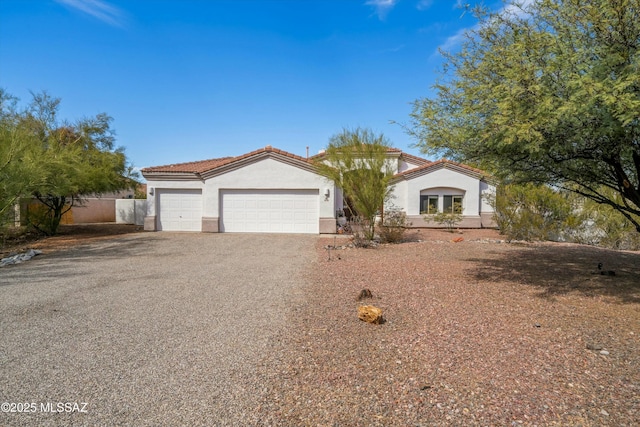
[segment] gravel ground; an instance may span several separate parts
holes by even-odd
[[[288,325],[274,340],[260,363],[269,380],[258,411],[260,425],[315,426],[423,426],[446,425],[511,426],[631,426],[640,425],[640,253],[614,251],[569,244],[510,244],[497,242],[501,237],[491,230],[466,231],[460,235],[434,230],[412,234],[414,242],[368,249],[338,249],[329,256],[325,245],[343,245],[347,240],[324,239],[317,242],[317,261],[307,273],[307,287],[290,299]],[[373,291],[373,299],[363,302],[383,308],[387,322],[377,326],[358,321],[356,296],[364,287]],[[596,275],[599,261],[605,270],[615,270],[616,276]],[[461,236],[464,241],[451,242]]]
[[[263,380],[272,373],[257,368],[272,339],[285,326],[287,309],[285,301],[304,285],[301,273],[308,263],[315,262],[314,245],[318,237],[282,236],[139,233],[105,239],[46,253],[24,264],[0,269],[0,402],[14,402],[13,409],[35,409],[36,413],[0,413],[0,425],[154,425],[239,425],[257,425],[256,408],[266,390]],[[58,402],[74,404],[65,408],[87,412],[55,413]]]
[[[412,232],[412,242],[369,249],[342,248],[348,239],[286,236],[143,233],[97,239],[79,246],[71,237],[42,243],[58,248],[19,266],[0,269],[0,402],[48,404],[87,402],[86,413],[0,413],[0,425],[435,426],[439,425],[518,426],[631,426],[640,424],[640,254],[564,244],[507,244],[492,230],[468,230],[459,235],[436,230]],[[375,297],[362,303],[382,307],[387,322],[379,326],[358,321],[356,295],[368,287]],[[599,261],[616,276],[596,275]],[[326,244],[342,247],[328,254]]]

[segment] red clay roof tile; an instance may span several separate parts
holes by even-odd
[[[426,169],[438,167],[438,166],[442,165],[446,166],[447,164],[461,168],[469,171],[479,175],[486,175],[486,172],[476,168],[463,164],[459,163],[446,159],[442,159],[432,162],[426,163],[418,167],[407,170],[395,175],[398,177],[412,174]]]
[[[311,163],[310,160],[302,157],[270,146],[265,147],[236,157],[228,157],[211,159],[199,161],[166,165],[145,168],[140,171],[144,173],[194,173],[201,174],[232,163],[258,155],[262,153],[276,153],[294,159],[308,163]]]

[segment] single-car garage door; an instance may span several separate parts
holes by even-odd
[[[302,233],[319,233],[319,190],[221,190],[221,223],[220,231],[225,232]]]
[[[202,217],[202,195],[201,190],[169,189],[157,189],[158,203],[158,229],[166,231],[201,231]]]

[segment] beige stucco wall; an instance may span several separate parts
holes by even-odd
[[[87,199],[82,206],[76,206],[72,207],[73,223],[77,224],[88,223],[115,222],[115,199],[107,199],[97,198],[95,199]]]
[[[61,224],[80,224],[93,223],[116,222],[116,212],[115,205],[116,199],[102,198],[85,198],[82,205],[75,205],[63,215]],[[22,224],[26,224],[26,212],[27,206],[35,206],[42,205],[35,199],[21,199],[20,212],[18,218]]]

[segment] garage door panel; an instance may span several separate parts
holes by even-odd
[[[318,190],[222,190],[220,195],[221,201],[221,231],[228,232],[258,232],[281,233],[319,233]]]
[[[169,189],[158,190],[158,229],[166,231],[201,231],[202,213],[202,195],[200,190]]]

